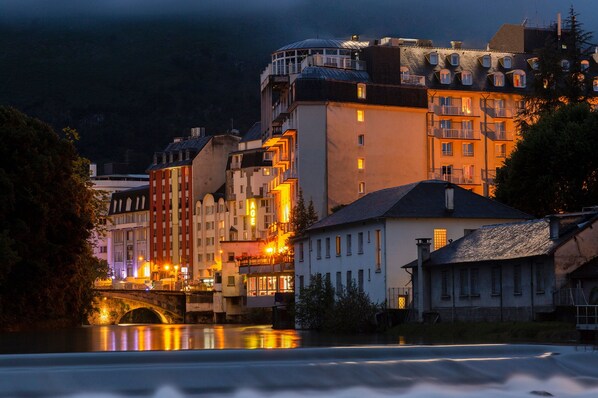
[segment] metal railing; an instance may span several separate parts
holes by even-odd
[[[465,175],[462,169],[452,169],[450,173],[447,172],[442,169],[432,169],[428,174],[429,179],[443,180],[449,182],[457,184],[477,184],[478,182],[474,176]]]
[[[443,128],[434,126],[430,130],[431,135],[433,135],[439,138],[456,139],[479,139],[479,132],[472,129]]]
[[[585,296],[584,292],[582,288],[563,288],[558,290],[553,293],[553,299],[554,305],[559,306],[567,306],[588,305],[588,302]]]
[[[305,68],[311,66],[321,66],[332,67],[342,69],[357,70],[361,71],[366,70],[366,65],[365,61],[352,59],[344,56],[335,56],[329,55],[315,54],[305,58],[301,64],[301,71]]]

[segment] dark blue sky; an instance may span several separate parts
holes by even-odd
[[[285,36],[297,39],[311,37],[344,37],[356,32],[367,38],[386,36],[428,38],[433,39],[437,45],[448,45],[449,40],[463,40],[468,47],[483,47],[502,23],[520,24],[526,19],[531,26],[544,26],[556,20],[557,12],[567,15],[570,4],[575,7],[586,30],[598,32],[598,2],[594,0],[573,0],[567,1],[545,0],[503,0],[499,1],[477,0],[430,0],[426,1],[380,0],[356,1],[306,0],[63,0],[1,0],[0,5],[0,23],[24,24],[33,20],[37,22],[71,23],[96,21],[101,22],[113,18],[125,19],[175,17],[196,19],[198,23],[216,20],[226,20],[240,17],[249,21],[253,20],[262,29],[267,28],[268,22],[275,18],[286,20],[288,32]]]

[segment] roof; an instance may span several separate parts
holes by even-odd
[[[557,215],[561,226],[561,233],[558,239],[550,239],[550,217],[528,221],[484,226],[442,248],[432,252],[429,259],[424,262],[424,266],[434,266],[491,261],[501,261],[549,255],[558,247],[598,218],[597,212],[591,213],[579,213],[571,215]],[[407,269],[417,266],[417,260],[403,266]]]
[[[598,279],[598,257],[596,257],[591,260],[585,264],[576,269],[575,271],[571,272],[569,276],[573,279]]]
[[[310,230],[380,218],[458,218],[511,219],[515,220],[532,219],[530,215],[488,198],[479,195],[455,185],[439,180],[427,180],[406,185],[385,189],[370,193],[313,225]],[[445,189],[448,185],[454,189],[454,210],[448,212],[445,206]]]
[[[252,125],[252,126],[243,136],[240,142],[246,142],[250,141],[261,140],[261,122],[257,122]]]
[[[200,137],[191,137],[183,139],[177,139],[166,147],[163,152],[155,154],[168,157],[166,163],[159,158],[154,164],[150,165],[147,171],[156,170],[167,168],[187,165],[191,165],[195,157],[207,144],[213,137],[211,136],[204,136]],[[170,161],[170,154],[173,154],[173,162]],[[189,153],[187,157],[187,152]]]
[[[361,71],[344,69],[324,67],[311,66],[303,69],[299,77],[299,78],[318,79],[327,79],[343,81],[360,82],[366,82],[370,81],[369,74],[365,71]]]
[[[144,185],[113,193],[111,196],[111,200],[108,215],[112,215],[124,213],[143,211],[149,210],[149,196],[150,190],[149,185]]]
[[[242,155],[241,163],[238,168],[259,167],[272,167],[272,161],[264,159],[265,148],[256,148],[254,149],[239,151],[231,152],[228,157],[226,168],[226,170],[231,170],[232,160],[234,155]]]
[[[276,52],[280,51],[300,49],[318,49],[322,48],[347,49],[352,49],[357,50],[369,45],[369,42],[363,41],[356,41],[340,39],[327,39],[314,38],[310,39],[307,39],[289,44],[279,48]]]

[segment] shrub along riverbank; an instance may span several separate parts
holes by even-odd
[[[408,323],[399,325],[385,332],[408,344],[446,344],[465,343],[469,344],[478,343],[521,343],[525,342],[536,343],[555,343],[566,344],[578,341],[579,335],[574,324],[561,322],[486,322],[482,323],[450,323],[424,324]]]

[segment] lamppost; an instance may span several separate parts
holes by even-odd
[[[175,288],[176,290],[176,285],[178,281],[178,270],[179,266],[178,265],[174,265],[175,275],[174,273]]]

